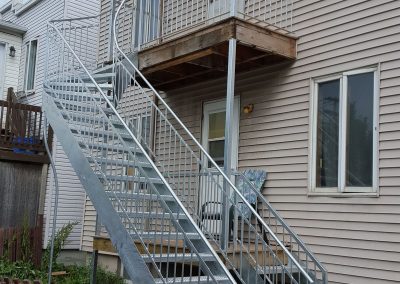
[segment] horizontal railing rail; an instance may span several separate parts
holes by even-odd
[[[153,1],[135,0],[136,5],[135,14],[136,20],[131,22],[137,35],[135,38],[135,46],[146,46],[153,42],[164,41],[172,36],[182,34],[191,29],[212,24],[230,17],[237,17],[283,33],[290,33],[292,30],[292,20],[293,0],[203,0],[183,1],[167,0]]]

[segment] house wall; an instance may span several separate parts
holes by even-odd
[[[6,43],[6,66],[1,68],[5,68],[6,72],[5,71],[4,85],[4,89],[0,91],[0,99],[6,99],[7,95],[7,89],[12,86],[15,90],[18,86],[18,80],[20,67],[19,67],[21,56],[22,37],[8,33],[0,31],[0,43]],[[10,46],[14,46],[16,50],[16,54],[14,58],[8,55]]]
[[[79,1],[75,0],[43,0],[17,17],[12,9],[3,14],[3,19],[28,28],[28,32],[24,35],[20,66],[18,90],[23,90],[25,63],[26,43],[34,39],[38,39],[38,46],[37,63],[35,81],[35,93],[28,97],[29,103],[35,105],[40,105],[43,92],[43,83],[45,74],[46,52],[46,40],[47,24],[49,20],[82,17],[98,15],[99,11],[99,0],[94,0]],[[79,221],[79,223],[74,229],[66,245],[66,249],[80,249],[81,245],[83,217],[85,198],[84,190],[61,146],[56,140],[53,153],[57,171],[59,178],[59,185],[60,191],[57,224],[57,229],[69,222]],[[53,208],[51,205],[54,201],[55,190],[53,173],[50,169],[47,179],[46,198],[44,212],[44,246],[47,243],[52,232]]]
[[[400,206],[399,178],[400,154],[398,148],[400,136],[400,46],[399,23],[400,3],[396,1],[304,1],[294,1],[294,33],[298,37],[298,59],[291,65],[256,71],[238,76],[236,91],[241,98],[241,106],[251,103],[255,105],[254,112],[249,115],[240,114],[239,169],[262,168],[268,171],[268,180],[263,191],[267,198],[329,270],[329,283],[398,283],[400,276]],[[380,87],[379,112],[379,197],[344,196],[340,197],[308,196],[310,113],[310,79],[369,66],[379,66]],[[168,93],[166,98],[171,107],[199,139],[201,129],[202,102],[224,97],[226,83],[223,79]]]

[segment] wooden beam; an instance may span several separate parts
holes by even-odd
[[[93,250],[101,251],[106,252],[113,253],[117,253],[117,252],[113,246],[110,239],[108,238],[96,236],[93,239]]]
[[[179,38],[148,49],[143,50],[138,53],[139,65],[139,69],[142,70],[161,63],[202,50],[213,47],[227,41],[235,35],[235,27],[233,19],[224,21],[201,30],[184,36]]]
[[[237,20],[236,28],[236,32],[235,36],[237,40],[248,45],[252,46],[270,53],[276,54],[289,59],[296,59],[296,39],[293,37],[281,34],[246,22],[241,20]]]
[[[12,161],[21,162],[34,163],[45,164],[49,164],[49,159],[47,155],[39,155],[35,154],[29,155],[31,154],[25,154],[15,153],[11,151],[0,150],[0,160]]]
[[[158,64],[155,66],[143,69],[143,74],[145,75],[149,74],[175,66],[184,63],[198,59],[209,55],[213,54],[213,50],[210,48],[203,50],[193,53],[185,55],[175,59],[170,60],[166,62]]]

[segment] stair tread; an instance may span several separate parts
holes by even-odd
[[[80,100],[73,100],[74,101],[91,101],[92,99],[93,98],[97,100],[103,100],[105,101],[103,96],[99,93],[78,92],[71,90],[54,90],[53,88],[45,86],[44,89],[49,92],[54,91],[56,91],[59,96],[64,96],[64,97],[68,96],[68,100],[74,99],[71,97],[75,97]],[[112,95],[107,95],[106,93],[106,97],[110,100],[114,100]]]
[[[107,150],[111,152],[126,152],[127,150],[125,146],[117,145],[113,145],[102,143],[91,143],[86,141],[82,141],[78,140],[78,143],[82,146],[87,146],[92,149],[105,150]],[[129,147],[128,149],[131,151],[135,152],[139,152],[141,150],[137,147]],[[99,158],[97,159],[101,159],[103,158]]]
[[[109,139],[113,139],[118,140],[118,134],[120,135],[122,139],[132,141],[134,140],[132,136],[126,131],[122,130],[117,132],[113,131],[107,131],[99,129],[82,129],[76,125],[70,124],[69,126],[72,131],[76,132],[81,135],[90,136],[101,137],[105,137]]]
[[[155,279],[155,283],[157,284],[168,283],[209,283],[215,281],[222,282],[227,281],[227,283],[231,283],[227,276],[216,276],[214,275],[213,277],[209,276],[194,276],[188,277],[190,276],[172,278],[162,279]]]
[[[150,256],[146,255],[142,255],[142,258],[146,261],[151,261],[152,259],[156,262],[166,262],[168,259],[168,262],[182,261],[185,262],[185,261],[192,262],[198,262],[198,255],[204,261],[212,261],[216,260],[214,256],[214,255],[207,253],[201,253],[197,254],[188,252],[189,253],[181,253],[173,254],[169,253],[155,254]]]
[[[76,82],[54,82],[50,81],[49,83],[48,81],[49,86],[55,87],[59,87],[80,88],[86,87],[89,89],[97,89],[97,87],[94,83]],[[113,85],[112,84],[100,83],[98,84],[97,84],[101,89],[106,90],[111,90],[113,89]],[[86,92],[85,88],[81,90],[84,92]]]
[[[100,158],[96,157],[96,158],[91,157],[87,157],[88,161],[92,163],[96,163],[104,165],[104,164],[116,166],[130,167],[135,168],[139,167],[139,166],[143,168],[152,168],[151,164],[145,161],[134,161],[136,162],[131,161],[110,159],[104,158]]]
[[[129,181],[136,182],[140,182],[144,183],[148,182],[148,180],[154,184],[163,184],[163,181],[159,178],[147,178],[140,176],[127,176],[129,175],[123,176],[117,176],[107,175],[106,178],[108,181],[112,181],[131,182]],[[104,179],[102,175],[101,174],[97,174],[98,178],[102,180]]]
[[[99,73],[91,74],[92,77],[96,82],[101,81],[101,82],[109,80],[110,81],[115,77],[115,73],[111,72],[106,72],[102,73]],[[82,80],[86,82],[87,81],[91,82],[91,78],[89,78],[89,76],[85,74],[84,74],[80,76]]]
[[[161,195],[159,196],[155,194],[141,193],[142,192],[133,193],[113,192],[107,192],[107,194],[110,198],[114,198],[116,197],[120,199],[134,199],[151,200],[156,201],[162,199],[160,200],[169,201],[173,201],[175,200],[173,196],[169,195]]]
[[[82,122],[90,124],[100,123],[104,125],[104,124],[111,123],[115,126],[120,128],[124,126],[123,125],[121,121],[116,119],[108,118],[103,117],[100,113],[98,117],[92,115],[82,114],[70,113],[69,111],[61,110],[61,113],[66,116],[69,116],[70,118],[74,118],[74,121]]]
[[[176,239],[181,240],[185,239],[185,237],[183,233],[177,232],[171,232],[171,234],[164,232],[140,232],[140,237],[144,239],[149,238],[147,239],[151,241],[165,239]],[[189,239],[200,239],[200,235],[197,233],[193,233],[187,232],[186,235]],[[139,238],[135,235],[131,235],[134,240]]]
[[[188,219],[186,215],[182,213],[177,214],[179,213],[155,212],[145,212],[147,211],[139,212],[125,212],[117,211],[117,213],[121,216],[127,216],[131,218],[140,217],[155,219],[158,219],[169,220],[173,215],[174,219],[184,220]]]
[[[54,100],[58,109],[60,109],[60,105],[68,110],[75,111],[77,110],[71,109],[71,107],[75,107],[79,109],[80,112],[96,113],[100,113],[99,112],[98,106],[91,104],[86,104],[81,102],[69,101],[60,101],[57,99]],[[114,114],[114,111],[110,109],[105,107],[101,107],[102,111],[107,114]]]

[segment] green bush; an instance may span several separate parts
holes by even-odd
[[[24,226],[23,233],[22,252],[24,261],[20,261],[12,263],[7,258],[7,254],[2,258],[0,260],[0,277],[7,277],[21,279],[36,280],[40,280],[44,283],[47,283],[48,269],[50,258],[51,241],[50,240],[43,254],[41,266],[40,270],[35,269],[31,261],[31,249],[29,243],[29,237],[27,240],[27,226]],[[69,266],[65,266],[56,262],[57,258],[65,244],[67,239],[77,222],[65,224],[56,234],[54,243],[53,264],[53,271],[66,271],[67,275],[52,277],[52,283],[59,284],[89,284],[91,269],[89,266],[79,266],[75,265]],[[106,284],[122,284],[124,283],[123,279],[115,274],[107,272],[99,267],[96,275],[97,283]]]
[[[46,273],[42,271],[38,270],[36,270],[31,262],[25,262],[21,261],[15,262],[13,263],[7,260],[3,259],[4,260],[0,260],[0,276],[5,277],[16,278],[20,279],[41,280],[43,280],[42,281],[46,279]]]

